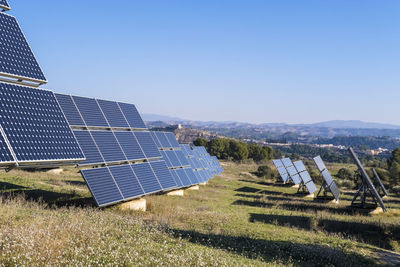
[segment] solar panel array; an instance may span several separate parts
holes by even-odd
[[[73,164],[85,158],[72,132],[70,127],[57,102],[54,93],[50,91],[0,82],[0,128],[1,136],[0,140],[1,146],[0,165],[37,166],[49,165],[62,163],[66,165]]]
[[[45,77],[20,27],[15,17],[9,15],[4,13],[0,13],[0,76],[16,79],[22,81],[28,81],[42,84],[47,82]],[[3,8],[8,6],[7,1],[2,1],[0,7]]]
[[[293,162],[293,163],[302,181],[302,183],[307,189],[310,194],[313,194],[317,189],[315,184],[312,179],[303,162],[301,161],[300,161]]]
[[[11,9],[7,1],[8,0],[0,0],[0,8],[4,11],[9,11]]]
[[[147,129],[135,106],[130,104],[84,97],[59,94],[55,94],[58,101],[81,147],[86,159],[79,163],[80,167],[93,169],[83,169],[82,174],[98,205],[104,206],[128,200],[152,193],[171,190],[178,187],[179,185],[168,169],[167,165],[156,145],[151,134]]]
[[[337,186],[325,165],[321,157],[319,156],[318,156],[313,159],[318,169],[323,177],[324,181],[324,185],[322,185],[321,189],[325,187],[330,191],[337,201],[339,200],[340,194],[339,188]]]

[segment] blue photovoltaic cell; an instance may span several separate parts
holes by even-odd
[[[120,192],[108,168],[95,168],[91,169],[81,170],[82,175],[84,178],[89,188],[97,203],[100,207],[118,202],[123,200],[123,197]]]
[[[102,112],[99,107],[96,100],[92,98],[88,98],[77,96],[72,96],[73,99],[87,126],[92,127],[109,127],[108,123],[104,117]]]
[[[156,135],[157,134],[153,131],[150,132],[150,133],[158,149],[159,147],[159,149],[162,148],[162,146]]]
[[[84,165],[98,163],[104,163],[104,161],[98,149],[89,132],[89,131],[88,131],[77,130],[73,131],[76,138],[86,158],[86,160],[79,163],[79,165]]]
[[[71,126],[85,126],[85,124],[80,114],[73,101],[71,96],[69,95],[58,94],[56,93],[55,95],[58,102],[68,122]]]
[[[316,156],[318,157],[313,158],[314,161],[317,166],[317,167],[321,173],[325,168],[326,170],[326,167],[321,157],[320,156]]]
[[[121,132],[115,131],[114,133],[118,141],[122,148],[124,153],[126,156],[128,160],[137,160],[144,159],[146,158],[138,142],[132,132],[128,131]]]
[[[178,187],[182,187],[184,186],[177,173],[176,174],[176,170],[170,170],[170,172],[173,177],[175,181],[178,186]]]
[[[312,182],[307,183],[306,186],[310,194],[313,194],[317,189],[314,183],[315,182],[310,181]]]
[[[175,151],[171,150],[167,150],[169,151],[165,151],[165,153],[172,164],[172,167],[180,167],[182,166],[175,153]]]
[[[17,20],[13,17],[4,13],[0,13],[0,73],[10,74],[18,77],[31,79],[42,82],[46,82],[46,79],[23,33],[18,24]]]
[[[134,172],[138,178],[140,183],[141,184],[143,189],[146,194],[157,192],[162,190],[162,188],[159,182],[151,168],[149,163],[145,163],[135,164],[131,165],[134,171]]]
[[[198,184],[199,182],[194,173],[193,169],[189,168],[184,168],[184,169],[186,173],[189,178],[190,182],[191,180],[192,185]]]
[[[121,110],[116,102],[104,100],[100,100],[98,99],[97,101],[102,111],[108,122],[108,123],[111,127],[128,128],[129,128],[129,126]]]
[[[188,166],[190,165],[188,160],[187,159],[184,155],[184,153],[180,150],[175,150],[175,153],[177,157],[181,164],[181,166]]]
[[[115,166],[109,167],[109,169],[122,194],[125,199],[128,199],[144,195],[144,192],[141,187],[139,183],[138,179],[134,173],[130,165],[117,165],[119,166]]]
[[[306,168],[303,162],[301,161],[297,161],[292,163],[294,164],[294,165],[297,171],[300,172],[306,171]]]
[[[2,135],[0,133],[0,163],[5,163],[14,162],[13,156],[8,148],[6,143]]]
[[[172,146],[174,148],[178,148],[180,147],[178,142],[174,134],[175,133],[169,132],[165,132],[165,135],[169,142]]]
[[[188,186],[192,185],[192,184],[189,178],[184,169],[176,169],[176,171],[179,177],[183,184],[183,186]]]
[[[91,134],[97,145],[106,163],[107,162],[116,162],[125,161],[127,160],[118,143],[112,131],[91,131]]]
[[[128,123],[131,128],[145,129],[147,128],[142,119],[135,106],[136,105],[131,104],[121,103],[119,102],[118,104],[124,115]]]
[[[202,176],[200,175],[199,171],[194,171],[194,173],[196,177],[199,182],[200,183],[204,182],[204,180]]]
[[[164,132],[155,132],[155,134],[157,137],[161,145],[161,148],[172,148],[172,146],[169,142]]]
[[[66,161],[83,159],[84,156],[59,106],[53,93],[49,91],[33,88],[4,83],[0,83],[0,123],[9,142],[15,154],[17,161],[22,162],[49,161]]]
[[[165,160],[167,165],[169,168],[174,167],[170,160],[169,159],[166,153],[166,151],[162,151],[164,150],[160,151],[161,154],[163,159]]]
[[[159,160],[161,161],[151,161],[150,164],[159,181],[161,185],[164,190],[170,188],[176,187],[178,185],[177,184],[174,180],[164,160]]]
[[[152,137],[151,136],[150,132],[144,131],[142,132],[134,132],[135,135],[143,151],[146,156],[146,158],[156,158],[161,157],[161,155]]]

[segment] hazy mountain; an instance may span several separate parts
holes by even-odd
[[[400,129],[400,125],[385,124],[381,123],[367,122],[356,120],[334,120],[330,121],[322,122],[310,124],[300,124],[297,126],[308,127],[322,127],[326,128],[345,129]]]
[[[145,114],[141,114],[142,117],[144,121],[162,121],[173,122],[177,121],[178,122],[185,121],[185,120],[180,118],[168,116],[155,114],[149,114],[143,113]]]

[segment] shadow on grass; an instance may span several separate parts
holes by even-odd
[[[84,181],[80,181],[70,180],[69,181],[65,181],[66,183],[71,185],[78,186],[86,186],[86,183]]]
[[[247,187],[246,185],[246,187],[242,187],[235,190],[237,192],[253,193],[256,193],[260,191],[260,189],[255,188],[251,187]]]
[[[285,209],[285,210],[306,211],[310,211],[314,212],[321,211],[325,211],[336,214],[355,215],[366,215],[366,217],[371,210],[365,209],[360,209],[342,206],[333,206],[329,205],[310,202],[304,203],[298,203],[298,201],[295,202],[297,203],[285,203],[279,204],[278,208]]]
[[[25,199],[29,201],[42,202],[46,204],[50,207],[64,207],[68,206],[83,207],[95,207],[96,205],[95,201],[91,198],[83,198],[73,193],[62,193],[51,191],[44,190],[40,189],[34,189],[17,185],[6,183],[7,185],[2,187],[4,188],[0,192],[0,196],[4,199],[8,199],[21,196]],[[9,191],[4,192],[6,190],[13,190]]]
[[[266,203],[258,201],[253,201],[241,200],[237,200],[233,202],[232,205],[243,205],[247,206],[256,207],[270,208],[274,206],[274,204],[270,203]]]
[[[273,183],[274,182],[261,181],[245,179],[240,179],[239,181],[245,182],[252,183],[260,185],[268,186],[283,187],[291,187],[294,185],[289,183],[285,184],[281,182],[277,182]]]
[[[171,229],[173,236],[177,238],[182,238],[192,243],[214,248],[224,250],[252,259],[261,259],[266,262],[276,263],[277,261],[289,264],[290,263],[296,266],[366,266],[375,264],[374,262],[367,260],[359,255],[349,254],[342,250],[320,245],[295,243],[287,241],[274,241],[261,239],[257,239],[243,236],[236,236],[212,234],[205,234],[195,231]]]
[[[0,182],[0,192],[3,191],[11,190],[22,189],[26,188],[26,187],[18,185],[5,182]]]
[[[265,214],[250,213],[249,222],[259,222],[288,227],[294,227],[306,230],[317,230],[332,234],[338,234],[344,237],[358,240],[358,241],[376,246],[385,249],[392,250],[394,249],[392,241],[400,242],[400,228],[399,226],[359,222],[340,221],[338,220],[318,218],[303,216],[271,215]]]

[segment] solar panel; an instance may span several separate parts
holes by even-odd
[[[159,149],[163,148],[163,147],[158,139],[156,135],[156,132],[152,131],[150,131],[150,133],[158,149],[159,147]]]
[[[169,170],[175,181],[179,188],[180,187],[185,187],[185,186],[181,180],[180,179],[177,173],[176,174],[176,170],[172,170],[174,169],[170,170]]]
[[[97,102],[101,109],[109,125],[109,126],[117,128],[129,128],[129,126],[122,112],[117,103],[113,101],[101,100],[97,100]]]
[[[372,182],[353,149],[350,147],[348,150],[354,159],[358,168],[361,173],[362,179],[362,184],[359,190],[356,194],[353,200],[352,205],[356,205],[355,201],[359,195],[361,198],[361,205],[364,206],[366,205],[365,200],[367,199],[361,195],[364,195],[367,191],[368,190],[371,194],[371,195],[374,199],[381,207],[383,211],[386,211],[386,208],[381,198]]]
[[[293,176],[297,174],[298,173],[295,167],[294,166],[290,166],[286,168],[288,173],[289,173],[290,176]]]
[[[321,173],[325,168],[326,170],[326,167],[323,161],[320,156],[318,156],[313,159],[319,170]]]
[[[114,162],[120,162],[127,161],[127,160],[120,146],[113,133],[114,132],[108,131],[91,131],[91,134],[94,140],[95,141],[100,152],[105,161],[109,163]]]
[[[324,183],[321,187],[317,196],[319,198],[321,197],[320,194],[323,193],[323,197],[327,197],[327,193],[330,192],[334,197],[337,201],[339,201],[340,195],[339,189],[333,179],[320,156],[318,156],[313,159],[322,176],[324,180]],[[321,190],[323,189],[324,191]]]
[[[123,200],[123,197],[110,172],[108,168],[95,168],[91,169],[81,170],[82,175],[84,178],[91,192],[94,197],[96,202],[100,207],[113,204]]]
[[[147,163],[133,164],[132,167],[137,177],[139,177],[139,180],[143,189],[146,194],[157,192],[162,190],[161,184],[160,183],[156,177],[149,163],[145,162]]]
[[[197,178],[194,173],[193,169],[189,168],[184,168],[185,171],[188,177],[191,182],[192,185],[198,184],[199,182]]]
[[[66,95],[60,94],[55,93],[56,98],[70,126],[85,126],[85,124],[83,120],[70,95]]]
[[[146,126],[143,121],[135,106],[136,105],[118,102],[118,104],[128,123],[131,128],[138,129],[146,129]]]
[[[151,136],[150,132],[144,131],[140,132],[136,131],[134,133],[138,141],[138,142],[147,158],[157,158],[161,157],[161,155],[157,147],[154,142],[153,138]]]
[[[172,132],[165,132],[165,135],[171,145],[171,147],[175,148],[179,148],[180,147],[178,142],[175,136]]]
[[[293,163],[298,173],[302,183],[298,191],[299,193],[302,189],[304,193],[305,192],[304,187],[308,189],[306,190],[311,194],[312,194],[317,190],[316,186],[313,181],[303,162],[300,160],[293,162]]]
[[[37,163],[42,164],[54,162],[76,162],[84,159],[84,156],[59,106],[53,93],[49,91],[5,83],[0,83],[0,125],[3,131],[3,140],[9,144],[15,161],[20,165]]]
[[[79,165],[83,165],[100,164],[104,162],[104,160],[101,155],[98,148],[93,139],[89,131],[75,130],[73,132],[86,158],[87,159],[79,163]]]
[[[192,185],[192,181],[191,183],[190,179],[185,171],[185,170],[180,168],[175,170],[177,174],[182,182],[184,186],[188,186]]]
[[[291,178],[296,185],[300,183],[301,183],[301,176],[300,178],[299,174],[296,173],[295,175],[290,175]]]
[[[113,166],[109,167],[109,169],[124,198],[125,199],[129,199],[137,197],[144,195],[144,192],[141,186],[137,177],[134,173],[130,165],[120,165],[116,166]]]
[[[0,75],[12,78],[18,78],[22,80],[26,80],[41,83],[47,83],[46,79],[29,45],[17,21],[14,17],[4,13],[0,13]],[[2,6],[3,9],[5,6]]]
[[[177,156],[176,155],[175,151],[171,150],[167,150],[169,151],[165,151],[165,154],[168,158],[172,165],[172,167],[180,167],[182,166]]]
[[[141,160],[146,159],[146,157],[139,144],[135,136],[132,132],[128,131],[115,131],[114,133],[127,159],[131,161],[134,160]]]
[[[282,159],[281,160],[283,164],[285,168],[286,166],[286,168],[293,165],[291,160],[288,158],[284,158]]]
[[[164,132],[155,132],[155,134],[161,145],[161,148],[172,148],[172,146],[169,142]]]
[[[109,126],[101,110],[97,103],[96,99],[77,96],[72,96],[74,102],[84,121],[87,126],[92,127],[104,127],[108,128]]]
[[[4,10],[5,11],[7,11],[11,9],[7,1],[8,0],[0,0],[0,8]]]
[[[188,166],[190,165],[187,159],[184,155],[182,151],[180,150],[176,150],[174,151],[182,167],[183,166]]]
[[[167,167],[167,166],[164,160],[160,160],[158,161],[151,161],[150,164],[159,181],[161,185],[164,190],[170,188],[177,187],[177,183],[176,183]]]
[[[283,167],[283,164],[281,160],[279,159],[275,160],[273,160],[273,164],[274,164],[276,168]]]
[[[0,135],[0,163],[1,165],[5,164],[7,165],[11,163],[14,163],[15,161],[9,149],[7,144],[4,139],[2,135]]]

